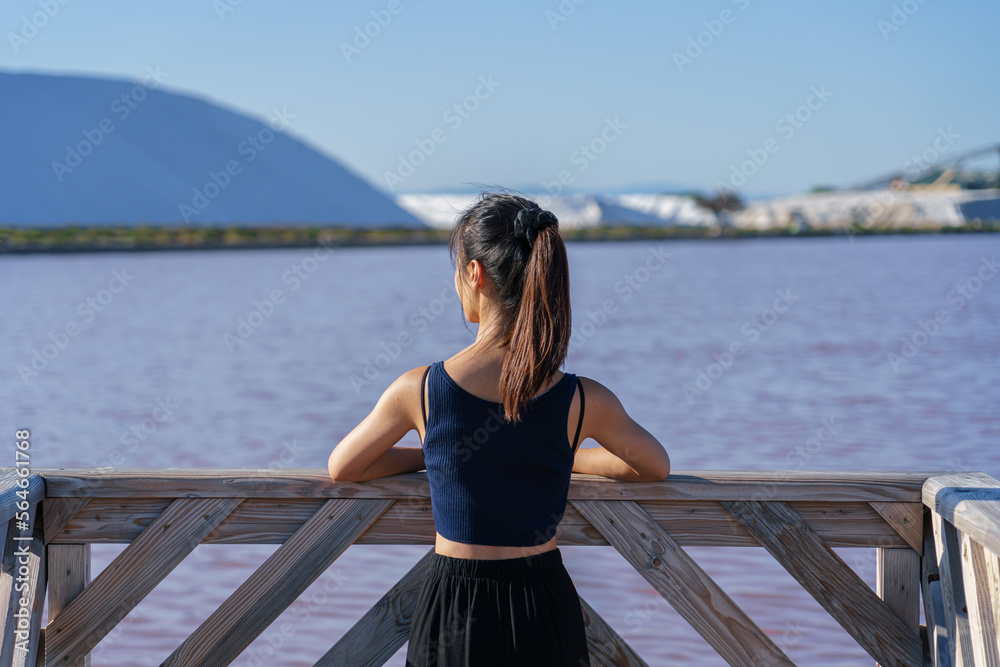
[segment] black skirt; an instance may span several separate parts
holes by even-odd
[[[407,654],[406,667],[482,667],[503,666],[586,667],[590,665],[580,600],[557,548],[540,554],[520,558],[496,560],[463,559],[434,554],[429,572],[417,594]]]

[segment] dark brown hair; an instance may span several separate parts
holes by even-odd
[[[556,217],[527,198],[515,194],[489,192],[481,195],[477,202],[461,214],[451,234],[449,246],[453,261],[461,269],[474,259],[479,261],[496,288],[499,309],[499,324],[492,342],[506,348],[499,388],[505,416],[508,421],[518,421],[523,408],[564,362],[571,332],[571,317],[568,260]]]

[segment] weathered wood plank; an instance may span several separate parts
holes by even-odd
[[[964,590],[970,627],[972,648],[976,667],[1000,667],[1000,651],[990,588],[989,573],[985,550],[980,544],[963,533],[961,537],[962,557],[962,570],[964,577]]]
[[[897,503],[879,502],[870,504],[885,520],[906,542],[918,555],[922,555],[923,543],[923,517],[924,507],[922,503]]]
[[[793,664],[766,635],[654,520],[634,502],[575,500],[573,504],[627,560],[705,639],[730,665]]]
[[[759,546],[756,538],[732,517],[719,501],[640,501],[639,505],[682,546]],[[866,502],[846,502],[832,503],[808,501],[799,501],[791,503],[810,527],[838,546],[907,546],[905,540]],[[585,524],[585,519],[578,520]]]
[[[994,618],[994,627],[1000,629],[1000,556],[987,551],[984,554],[987,564],[988,586]],[[997,641],[1000,645],[1000,633],[998,632]]]
[[[38,643],[39,649],[36,656],[34,667],[44,667],[45,635],[45,628],[41,626],[39,633],[39,641]]]
[[[45,549],[42,540],[43,531],[37,503],[25,510],[18,510],[18,514],[26,512],[31,534],[14,518],[5,523],[2,565],[0,569],[0,609],[5,609],[0,616],[0,665],[17,665],[34,664],[40,645],[41,616],[46,584],[46,572]],[[28,599],[28,631],[18,627],[18,615],[21,611],[20,599]],[[16,590],[16,586],[24,582],[28,587],[20,591]],[[20,567],[27,567],[27,575],[22,577]]]
[[[876,593],[885,603],[899,617],[915,636],[919,634],[920,557],[913,549],[889,549],[879,548],[877,552],[877,564]]]
[[[34,531],[29,535],[17,519],[11,518],[9,522],[5,522],[6,529],[2,565],[0,569],[0,610],[5,610],[0,613],[0,665],[11,665],[16,656],[15,646],[29,638],[18,634],[17,613],[22,592],[15,591],[16,580],[19,575],[18,570],[21,565],[28,565],[27,561],[31,556],[31,543],[29,538],[33,537],[36,521],[38,504],[28,506],[29,510],[17,510],[26,513],[27,523]]]
[[[44,532],[46,544],[50,542],[54,536],[59,535],[65,527],[90,501],[90,497],[81,497],[77,498],[47,498],[42,502],[45,519]]]
[[[119,497],[227,497],[386,498],[429,497],[426,472],[403,474],[366,482],[332,482],[326,470],[314,468],[305,469],[123,468],[40,468],[35,471],[46,477],[47,497],[88,496]],[[668,500],[732,500],[747,499],[834,502],[847,501],[882,502],[921,502],[921,486],[927,478],[940,473],[926,472],[730,471],[676,471],[665,481],[645,483],[623,482],[595,475],[574,474],[569,493],[569,499]]]
[[[939,573],[937,562],[938,561],[933,530],[930,518],[930,510],[925,509],[923,556],[921,560],[921,590],[924,606],[930,657],[934,667],[952,667],[948,642],[948,633]]]
[[[785,568],[847,631],[866,651],[882,665],[903,666],[922,664],[922,648],[918,637],[801,519],[787,504],[778,502],[737,501],[723,503],[733,514]]]
[[[919,609],[920,601],[920,556],[912,549],[892,549],[878,548],[877,553],[877,566],[876,593],[885,603],[910,629],[915,637],[920,637]]]
[[[91,580],[91,544],[56,544],[47,546],[48,572],[48,617],[49,623],[84,590]],[[66,661],[66,667],[89,667],[91,661],[89,654],[70,662]],[[43,508],[48,508],[47,503],[43,503]]]
[[[934,633],[933,636],[928,635],[930,656],[934,667],[953,667],[947,633],[947,627],[944,621],[944,607],[940,581],[935,580],[928,583],[926,595],[928,600],[925,604],[925,609],[929,606],[933,607],[935,614],[935,626],[928,626],[928,633]]]
[[[98,575],[95,579],[47,625],[46,667],[52,667],[74,661],[85,655],[200,543],[204,536],[223,520],[243,499],[237,498],[216,498],[194,499],[180,498],[172,502],[168,508]]]
[[[1000,481],[984,473],[958,473],[928,478],[924,485],[922,494],[924,504],[932,508],[958,529],[994,553],[1000,555]]]
[[[975,664],[971,643],[971,634],[968,619],[961,566],[960,540],[955,527],[934,510],[931,515],[945,615],[947,623],[949,641],[948,646],[951,661],[958,667],[971,667]]]
[[[758,546],[757,540],[716,501],[641,501],[640,505],[682,546]],[[323,499],[293,499],[248,498],[221,524],[204,539],[204,543],[253,543],[282,544],[323,503]],[[55,543],[119,543],[132,541],[171,501],[166,498],[92,498],[89,505],[66,525],[61,533],[49,538]],[[807,501],[791,504],[813,530],[833,547],[907,547],[906,541],[866,502],[823,503]],[[435,532],[429,499],[410,498],[399,500],[358,539],[358,544],[433,544]],[[561,545],[607,546],[606,539],[570,504],[556,534]]]
[[[210,667],[228,665],[351,544],[392,504],[393,500],[377,499],[330,499],[280,547],[162,663],[161,667]]]
[[[314,667],[338,667],[342,665],[350,665],[360,667],[376,667],[384,664],[408,640],[416,597],[420,587],[429,570],[429,566],[435,551],[431,549],[353,626],[344,635],[320,660],[316,662]]]
[[[26,500],[31,506],[43,500],[46,494],[45,480],[37,471],[25,477],[18,474],[16,467],[0,467],[0,522],[6,522],[12,519],[18,511],[23,511],[17,509],[17,504]],[[28,494],[20,493],[26,491]]]
[[[0,567],[0,610],[6,609],[6,612],[0,612],[0,658],[0,666],[9,665],[13,659],[14,637],[14,576],[17,565],[17,559],[16,552],[20,543],[13,538],[20,534],[15,525],[15,519],[3,523],[5,536],[2,563]]]
[[[592,667],[648,667],[647,663],[635,651],[581,596],[580,599],[587,636],[589,655]]]
[[[22,646],[16,646],[11,667],[35,667],[40,655],[44,654],[42,650],[42,639],[43,615],[47,581],[47,556],[44,541],[44,519],[40,511],[41,505],[37,504],[32,507],[35,511],[32,527],[32,539],[28,543],[28,556],[18,555],[18,568],[26,563],[28,570],[27,579],[27,588],[19,592],[15,591],[17,598],[28,600],[29,625],[25,644],[28,650],[22,650]],[[18,642],[24,641],[23,636],[17,633]],[[19,583],[21,578],[19,573]]]

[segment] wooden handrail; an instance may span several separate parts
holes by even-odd
[[[679,471],[660,483],[625,483],[598,476],[573,475],[565,517],[538,536],[541,542],[556,534],[561,545],[613,546],[730,665],[792,665],[787,656],[684,550],[689,545],[764,547],[880,665],[990,665],[999,652],[991,619],[998,609],[1000,566],[996,552],[1000,537],[1000,483],[981,473],[761,471]],[[426,472],[357,483],[333,482],[324,469],[96,468],[36,468],[27,483],[35,525],[32,547],[38,570],[32,620],[45,665],[87,665],[91,649],[200,543],[281,545],[166,661],[166,665],[228,664],[351,544],[433,544],[435,534]],[[407,637],[413,597],[429,561],[425,555],[316,665],[379,664],[397,651]],[[583,600],[587,633],[594,665],[643,665],[642,658]],[[877,593],[872,590],[832,549],[840,547],[877,548]],[[89,571],[91,543],[124,543],[128,546],[91,582]],[[22,483],[8,467],[0,475],[0,509],[11,521]],[[922,642],[917,589],[924,591],[927,628]],[[1,659],[6,660],[12,649],[9,623],[4,626]],[[40,614],[47,579],[50,615],[43,631]],[[4,563],[12,545],[9,524]]]
[[[1000,554],[1000,481],[984,473],[961,473],[929,477],[922,488],[923,503],[939,514],[961,532],[996,554]]]
[[[35,505],[45,497],[45,485],[44,478],[36,473],[25,475],[12,468],[4,468],[0,476],[0,523],[10,521],[19,510],[17,504],[26,501],[30,505]],[[24,490],[27,494],[21,494]]]
[[[974,666],[997,667],[1000,663],[1000,504],[1000,482],[985,473],[973,472],[932,476],[924,483],[922,496],[929,515],[925,541],[923,574],[921,584],[927,621],[929,646],[935,667]]]
[[[55,513],[71,508],[74,515],[46,534],[48,543],[129,543],[176,498],[234,497],[246,499],[225,522],[204,538],[204,543],[283,543],[327,498],[390,499],[397,501],[358,538],[358,544],[433,544],[435,534],[426,473],[415,473],[358,483],[332,482],[325,470],[309,469],[43,469],[49,498],[67,500],[51,504]],[[700,471],[678,473],[659,483],[628,483],[591,475],[573,475],[566,514],[560,523],[540,532],[539,544],[556,535],[562,545],[608,546],[606,538],[581,514],[574,502],[585,500],[636,501],[683,546],[759,546],[759,542],[720,502],[733,501],[787,502],[822,539],[832,547],[922,548],[920,528],[920,489],[929,473],[885,473]],[[84,509],[68,502],[89,500]],[[57,525],[50,515],[49,527]]]
[[[426,472],[404,474],[363,482],[333,482],[325,469],[218,468],[40,468],[35,471],[45,477],[48,497],[167,497],[384,498],[429,497]],[[904,502],[920,502],[923,482],[940,472],[826,472],[804,471],[676,471],[662,482],[622,482],[595,475],[573,474],[568,499],[641,500],[728,500]]]

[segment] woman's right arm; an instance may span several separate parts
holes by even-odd
[[[588,378],[581,378],[585,395],[584,417],[580,435],[581,441],[589,437],[597,441],[601,447],[577,448],[572,472],[594,474],[627,481],[658,481],[670,476],[670,461],[666,451],[659,441],[629,416],[615,394],[599,383]]]

